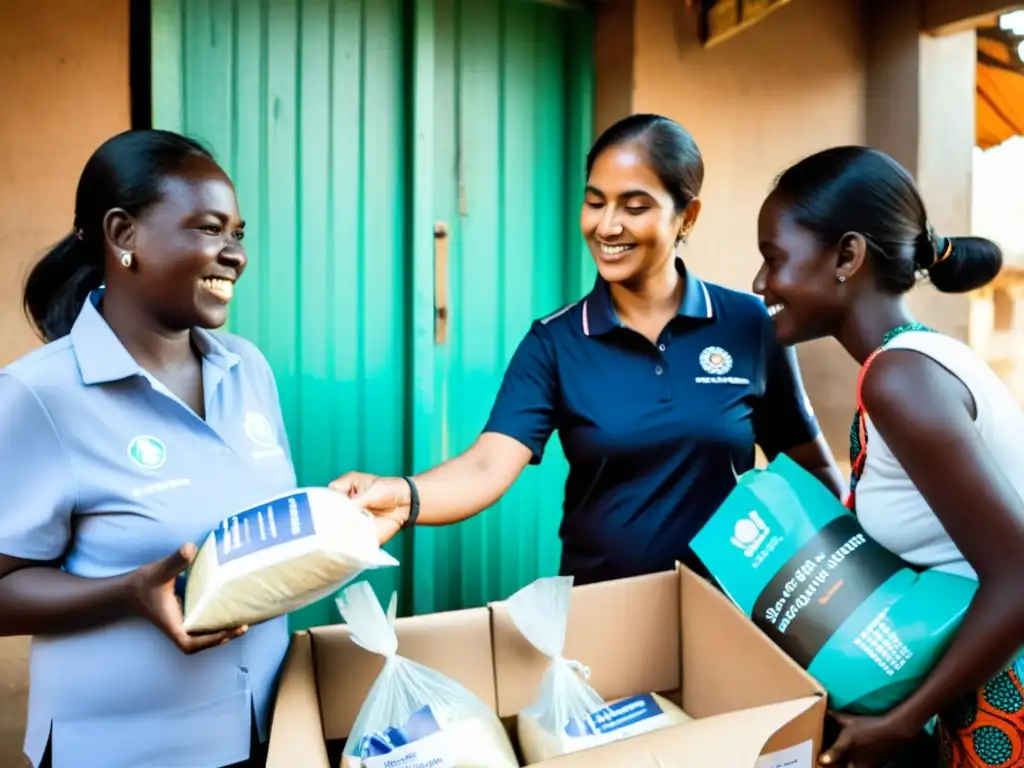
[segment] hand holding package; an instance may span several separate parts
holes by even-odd
[[[373,517],[342,494],[326,488],[303,488],[270,499],[226,518],[207,536],[188,572],[184,598],[184,626],[187,632],[200,633],[248,625],[286,614],[329,596],[366,570],[399,565],[397,560],[381,549]]]

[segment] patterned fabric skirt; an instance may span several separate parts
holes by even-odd
[[[938,718],[937,733],[944,768],[1024,768],[1024,672],[1024,659],[1022,657],[975,692],[964,697]]]

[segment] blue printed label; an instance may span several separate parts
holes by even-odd
[[[218,560],[222,565],[253,553],[313,535],[315,531],[308,495],[304,493],[297,493],[245,510],[222,521],[215,532]]]
[[[628,698],[595,711],[583,718],[574,718],[565,728],[566,734],[574,738],[612,733],[618,730],[663,714],[663,711],[650,693]]]
[[[359,757],[364,759],[385,755],[439,732],[440,728],[433,714],[431,707],[427,705],[412,713],[404,725],[400,727],[391,727],[365,735],[360,742]],[[394,765],[404,765],[404,761],[394,763]],[[383,763],[390,767],[391,763]],[[415,758],[412,754],[409,759]]]

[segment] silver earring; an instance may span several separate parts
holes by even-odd
[[[846,281],[846,277],[843,275],[839,275],[838,277],[838,281],[841,283],[845,282]]]
[[[126,268],[130,268],[132,264],[133,258],[131,252],[123,252],[120,258],[121,264]]]

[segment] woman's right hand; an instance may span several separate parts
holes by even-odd
[[[183,628],[183,609],[181,601],[175,593],[175,579],[189,566],[196,554],[196,547],[192,544],[186,544],[166,558],[140,567],[128,575],[134,612],[150,621],[178,646],[185,654],[191,654],[223,644],[245,633],[247,626],[217,632],[191,635]]]
[[[377,525],[379,542],[382,546],[399,531],[408,519],[411,511],[411,497],[409,485],[402,477],[382,477],[361,472],[349,471],[329,484],[330,488],[347,496],[360,507],[373,514]]]

